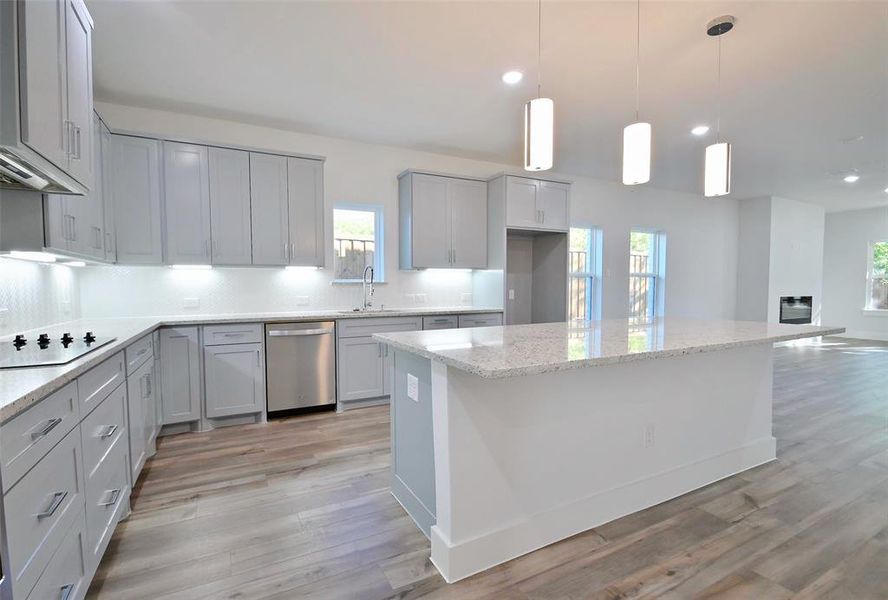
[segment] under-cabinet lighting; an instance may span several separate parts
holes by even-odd
[[[71,261],[67,262],[57,263],[65,266],[74,267],[84,267],[86,266],[86,262],[82,261]]]
[[[208,270],[212,269],[212,265],[204,264],[174,264],[169,268],[176,270]]]
[[[56,262],[57,258],[55,255],[46,252],[24,251],[11,251],[8,255],[8,257],[21,260],[25,260],[35,262],[51,263]]]
[[[288,271],[302,272],[305,271],[316,271],[321,268],[317,266],[293,266],[285,266],[285,270]]]

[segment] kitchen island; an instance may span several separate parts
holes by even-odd
[[[775,459],[776,445],[772,432],[772,351],[774,343],[840,333],[843,328],[667,318],[639,325],[627,319],[381,334],[374,337],[394,350],[392,409],[392,493],[431,540],[431,560],[448,582],[456,581],[546,545]]]

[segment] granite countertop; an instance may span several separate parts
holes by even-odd
[[[641,360],[670,357],[842,333],[845,328],[741,321],[684,319],[668,317],[656,320],[648,324],[634,324],[628,319],[616,319],[465,329],[376,334],[374,338],[399,350],[410,352],[485,378],[502,378],[624,363]]]
[[[290,322],[378,317],[400,317],[463,314],[501,313],[503,309],[493,309],[458,307],[432,307],[420,309],[390,309],[359,312],[342,310],[258,313],[243,313],[96,319],[83,319],[35,329],[25,332],[28,337],[47,332],[53,339],[65,332],[79,333],[93,331],[104,337],[112,337],[117,339],[65,365],[42,367],[32,367],[0,370],[0,423],[7,421],[104,360],[123,350],[129,344],[163,326],[177,326],[256,322],[261,323]],[[0,337],[0,344],[11,342],[13,335]]]

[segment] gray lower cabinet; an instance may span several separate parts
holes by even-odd
[[[209,155],[207,146],[163,141],[163,184],[165,209],[165,261],[170,264],[211,264],[211,235],[209,169]]]
[[[127,377],[128,419],[130,437],[130,464],[131,474],[130,481],[135,483],[147,459],[153,452],[152,442],[153,426],[156,411],[154,399],[154,363],[153,357]]]
[[[119,264],[163,264],[161,206],[160,152],[161,142],[157,140],[121,135],[110,135],[111,152],[105,167],[109,168],[107,179],[109,183],[116,235],[116,257]]]
[[[163,425],[195,421],[201,418],[201,379],[199,335],[197,327],[176,327],[160,329],[160,351],[162,367],[161,389]]]
[[[473,314],[459,315],[458,324],[459,328],[487,327],[494,326],[501,326],[503,323],[502,313],[484,313],[480,314]]]
[[[265,384],[265,364],[262,343],[247,343],[210,346],[204,348],[206,403],[206,417],[213,418],[263,412],[265,408],[266,391]]]

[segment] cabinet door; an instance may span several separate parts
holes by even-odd
[[[162,254],[160,175],[160,141],[129,136],[111,135],[110,188],[116,234],[116,252],[118,262],[124,264],[162,264]]]
[[[324,266],[324,206],[323,163],[316,160],[288,158],[288,193],[290,253],[289,264],[294,265]]]
[[[487,191],[485,182],[454,179],[449,182],[448,193],[451,214],[452,266],[462,268],[487,269]]]
[[[537,204],[540,214],[540,224],[541,228],[568,231],[569,225],[570,185],[562,183],[541,181],[539,185]]]
[[[65,23],[67,0],[49,0],[42,2],[19,2],[17,6],[20,18],[19,29],[21,36],[19,47],[20,82],[21,88],[21,137],[25,144],[61,169],[68,171],[67,137],[70,130],[67,125],[67,83],[66,72]]]
[[[127,406],[130,466],[130,482],[134,485],[147,458],[147,443],[148,433],[145,427],[147,402],[147,393],[148,385],[146,381],[151,363],[147,363],[127,378]]]
[[[71,231],[71,217],[67,213],[68,207],[65,195],[57,194],[45,194],[44,199],[44,243],[47,248],[64,252],[69,250]]]
[[[207,418],[263,412],[265,406],[265,376],[264,359],[262,355],[262,344],[258,343],[212,346],[204,347]]]
[[[65,196],[65,212],[69,219],[72,236],[69,242],[69,251],[78,254],[93,258],[104,259],[104,233],[102,189],[100,177],[95,173],[101,170],[98,161],[99,151],[97,147],[100,142],[100,122],[97,116],[93,113],[94,118],[89,125],[93,132],[89,139],[89,145],[93,148],[90,154],[94,163],[91,173],[93,177],[93,182],[88,193],[83,196]]]
[[[420,174],[412,174],[412,244],[413,268],[447,268],[451,266],[451,221],[448,197],[449,178]]]
[[[156,384],[157,380],[155,371],[154,360],[150,360],[146,365],[145,383],[144,426],[146,442],[146,452],[149,457],[153,455],[155,450],[155,441],[158,429],[157,420],[157,401]]]
[[[84,5],[80,0],[66,0],[67,97],[68,117],[71,130],[69,144],[69,174],[89,189],[93,184],[93,108],[92,83],[91,24]]]
[[[116,251],[116,233],[114,225],[114,211],[113,194],[111,190],[111,134],[107,127],[99,119],[99,137],[97,169],[95,175],[95,183],[101,190],[100,194],[103,208],[104,254],[105,261],[116,262],[117,258]]]
[[[251,265],[250,181],[250,164],[248,152],[228,149],[211,147],[209,151],[209,177],[212,251],[212,264],[235,265]]]
[[[204,146],[164,141],[163,146],[164,163],[163,176],[164,183],[166,262],[170,264],[210,264],[210,208],[208,148]]]
[[[289,259],[288,180],[287,157],[257,153],[250,153],[250,179],[252,250],[252,264],[257,265],[286,265]]]
[[[385,386],[383,346],[375,341],[370,337],[340,338],[338,353],[338,396],[340,401],[352,401],[380,397],[385,394]]]
[[[201,414],[201,393],[200,350],[198,340],[198,330],[195,326],[181,328],[163,328],[160,333],[161,377],[161,387],[163,424],[181,423],[198,420]]]
[[[537,198],[538,180],[509,176],[506,179],[506,221],[507,227],[520,227],[537,228],[539,219],[537,209]]]

